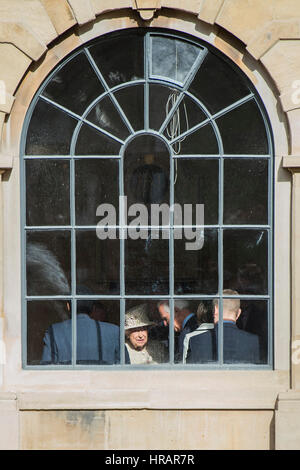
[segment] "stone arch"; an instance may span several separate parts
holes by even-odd
[[[300,101],[297,94],[297,77],[300,77],[300,64],[298,60],[300,49],[300,32],[299,21],[296,21],[296,3],[292,0],[288,0],[284,8],[274,0],[266,4],[258,0],[243,1],[237,0],[191,0],[184,2],[180,0],[112,0],[107,7],[102,0],[30,0],[26,14],[17,0],[6,0],[4,9],[0,10],[0,67],[5,88],[5,99],[0,102],[0,135],[4,124],[12,109],[17,90],[28,78],[29,73],[23,78],[30,66],[37,71],[41,69],[42,73],[36,75],[42,77],[45,64],[55,63],[74,48],[81,44],[91,31],[107,30],[110,15],[118,25],[115,29],[139,25],[154,26],[160,23],[174,29],[174,17],[180,24],[180,16],[190,14],[190,31],[201,31],[206,30],[208,36],[213,34],[216,39],[216,46],[232,57],[243,70],[250,73],[244,65],[244,56],[231,49],[218,35],[218,31],[228,31],[232,38],[237,38],[256,61],[264,66],[277,88],[280,102],[289,123],[291,140],[290,151],[293,155],[300,151],[300,134],[299,130],[300,112]],[[8,64],[7,55],[11,56]],[[2,154],[6,150],[2,146]]]

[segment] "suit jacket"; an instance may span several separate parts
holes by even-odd
[[[259,363],[259,341],[258,336],[241,330],[232,322],[225,322],[223,325],[223,342],[224,346],[223,351],[223,355],[224,363]],[[218,341],[218,324],[214,329],[200,335],[194,336],[190,338],[190,345],[187,358],[187,363],[203,363],[217,361]]]
[[[120,362],[120,331],[118,326],[109,323],[96,321],[92,319],[86,314],[77,314],[77,363],[82,364],[115,364]],[[44,341],[44,347],[41,364],[71,364],[72,356],[72,323],[70,319],[65,321],[51,325],[45,334]]]
[[[177,347],[177,351],[175,353],[175,358],[176,362],[182,362],[183,358],[184,342],[185,336],[190,333],[197,329],[199,325],[195,314],[189,319],[186,323],[184,327],[181,331],[179,335]]]

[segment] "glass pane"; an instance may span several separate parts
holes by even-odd
[[[126,294],[150,295],[161,294],[169,294],[169,230],[152,230],[140,230],[139,232],[131,229],[125,242],[125,274]]]
[[[129,132],[126,126],[122,120],[120,115],[109,97],[101,99],[88,115],[86,119],[101,128],[113,135],[124,140],[129,136]]]
[[[185,299],[175,302],[175,324],[178,322],[180,326],[180,331],[175,349],[175,356],[178,362],[191,364],[200,363],[210,363],[218,361],[218,353],[216,333],[213,316],[213,312],[214,308],[212,300],[200,299],[202,300],[196,300]],[[183,323],[180,325],[182,316],[184,318]],[[178,319],[176,323],[176,316]]]
[[[179,91],[173,88],[157,84],[149,84],[149,124],[150,128],[158,131],[165,120],[172,107],[176,102],[180,93]]]
[[[241,313],[237,321],[237,325],[240,329],[253,335],[257,335],[259,344],[259,362],[265,364],[268,362],[268,331],[269,327],[268,322],[268,302],[264,300],[241,300],[240,306],[241,310]]]
[[[240,76],[228,63],[219,57],[212,54],[213,53],[208,53],[200,67],[189,89],[189,91],[197,97],[207,108],[213,114],[223,109],[242,98],[248,95],[250,92],[245,79]]]
[[[75,186],[76,208],[76,225],[95,225],[106,216],[106,212],[104,212],[105,206],[98,212],[99,216],[96,215],[97,209],[100,205],[107,204],[112,204],[112,215],[115,208],[115,220],[112,224],[118,224],[119,184],[119,161],[115,159],[89,159],[75,160]],[[98,219],[100,215],[102,218]]]
[[[249,230],[229,229],[224,231],[223,245],[224,247],[224,288],[229,289],[235,289],[240,294],[250,294],[254,295],[265,294],[268,292],[268,235],[267,231],[261,230]]]
[[[260,159],[225,159],[224,164],[224,223],[229,225],[234,224],[268,224],[268,161]]]
[[[134,130],[140,130],[144,128],[144,88],[141,84],[140,86],[130,86],[122,89],[116,92],[115,96],[119,103],[123,111],[130,122]]]
[[[231,154],[264,155],[268,154],[268,142],[265,127],[262,116],[258,107],[255,102],[252,100],[227,113],[223,116],[216,120],[218,126],[222,137],[225,154]]]
[[[157,308],[157,301],[145,299],[134,299],[126,301],[125,330],[125,362],[132,365],[137,364],[153,365],[168,362],[169,358],[168,336],[169,332],[169,328],[163,325]]]
[[[182,40],[172,38],[168,38],[164,36],[152,36],[152,61],[151,74],[157,76],[168,78],[182,83],[185,81],[201,50],[199,47]]]
[[[69,301],[65,300],[43,300],[41,301],[31,301],[27,302],[27,361],[28,365],[71,364],[72,346],[71,311],[71,305]]]
[[[78,230],[76,234],[76,255],[77,289],[78,294],[83,286],[89,289],[92,294],[119,294],[120,290],[120,244],[118,232],[114,229],[104,235],[104,231],[98,232],[96,230]],[[99,239],[97,234],[103,237],[107,235],[108,239]]]
[[[89,48],[90,51],[100,71],[103,75],[108,85],[112,87],[122,83],[144,78],[144,55],[143,36],[138,34],[124,35],[124,36],[111,39],[104,41]]]
[[[40,231],[36,230],[27,232],[26,254],[27,274],[27,295],[33,296],[36,295],[63,295],[70,294],[71,276],[70,245],[70,232],[65,230],[55,231],[50,230]]]
[[[77,323],[76,327],[77,337],[77,345],[76,364],[81,365],[107,365],[118,364],[120,361],[120,332],[119,328],[120,322],[120,306],[118,300],[92,300],[88,299],[77,300]],[[88,294],[88,289],[83,289],[79,292],[83,295]]]
[[[169,204],[169,178],[170,158],[168,150],[166,146],[161,140],[156,137],[147,135],[143,135],[135,138],[127,147],[124,157],[124,190],[125,194],[128,198],[128,207],[137,203],[145,205],[145,209],[150,213],[150,208],[151,204],[160,204],[165,203]]]
[[[175,203],[180,204],[184,216],[184,204],[192,204],[194,214],[196,209],[196,204],[204,204],[204,223],[207,225],[218,224],[218,208],[219,186],[219,161],[215,159],[181,159],[179,158],[174,160],[174,195]],[[185,221],[186,226],[196,224],[195,215],[192,222]]]
[[[192,155],[196,154],[201,155],[213,155],[219,154],[219,150],[217,141],[216,136],[212,127],[210,124],[205,125],[205,126],[181,139],[172,145],[173,149],[176,154],[187,155]]]
[[[69,155],[70,149],[70,145],[74,129],[77,123],[77,121],[62,111],[45,102],[40,99],[35,107],[28,129],[26,145],[26,155]]]
[[[174,286],[175,294],[179,295],[184,294],[214,294],[218,292],[218,234],[217,230],[207,229],[190,229],[186,228],[182,231],[176,228],[175,235],[183,238],[174,240]]]
[[[118,155],[120,148],[120,143],[117,142],[98,131],[83,123],[77,141],[76,146],[76,150],[75,155]]]
[[[176,110],[168,124],[164,133],[167,139],[173,140],[183,133],[189,130],[198,124],[206,119],[206,116],[199,106],[191,99],[189,97],[185,96]],[[176,150],[175,145],[174,147],[175,153],[179,153]],[[177,145],[180,147],[180,144]]]
[[[72,111],[80,115],[82,115],[85,110],[97,97],[103,93],[104,89],[84,53],[80,53],[65,64],[54,76],[43,92],[44,96]]]
[[[69,161],[63,160],[58,161],[45,159],[41,160],[26,160],[26,217],[27,225],[34,225],[38,226],[47,225],[68,225],[70,222],[70,205]]]

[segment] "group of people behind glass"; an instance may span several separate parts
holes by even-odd
[[[218,346],[221,335],[219,331],[219,299],[213,299],[212,304],[212,311],[208,312],[203,303],[200,301],[197,311],[193,313],[188,300],[174,300],[174,363],[187,363],[194,364],[218,361]],[[156,322],[151,320],[148,310],[148,305],[143,303],[133,307],[125,313],[125,364],[159,364],[169,361],[169,337],[171,313],[168,300],[161,300],[157,305],[160,321]],[[77,335],[76,350],[76,364],[120,364],[120,330],[117,325],[95,319],[96,303],[92,300],[78,300],[76,330]],[[223,358],[223,363],[260,363],[259,337],[255,334],[239,329],[236,323],[241,313],[240,300],[236,297],[226,298],[222,299],[223,322],[222,320]],[[41,364],[71,364],[72,352],[72,322],[71,319],[51,325],[45,334],[42,360]],[[238,296],[238,292],[231,290],[223,290],[223,296]]]

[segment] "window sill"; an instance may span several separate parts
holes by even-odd
[[[289,387],[287,371],[267,371],[262,371],[155,371],[150,372],[140,371],[129,371],[124,373],[88,371],[78,373],[71,372],[66,382],[66,371],[47,371],[49,382],[59,384],[55,387],[51,385],[45,386],[45,375],[40,381],[40,386],[36,383],[34,392],[25,387],[18,387],[17,400],[19,410],[102,409],[161,409],[165,410],[178,409],[186,410],[193,409],[269,409],[274,410],[279,393],[287,391]]]

